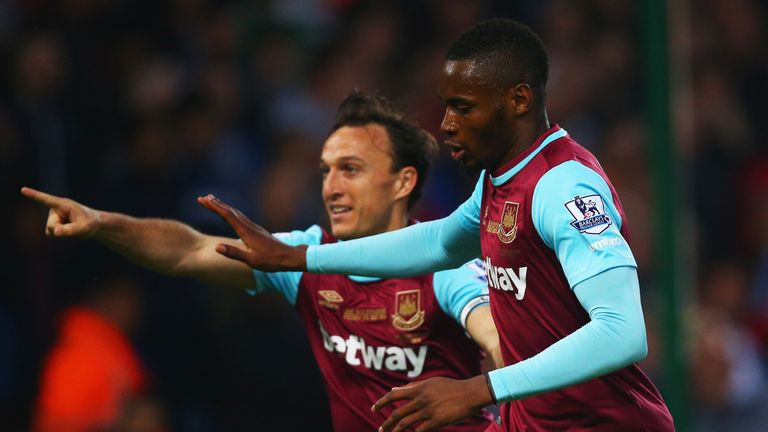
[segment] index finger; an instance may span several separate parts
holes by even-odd
[[[198,202],[207,209],[217,214],[229,224],[236,232],[240,238],[245,240],[249,232],[246,228],[253,228],[251,222],[238,210],[211,195],[206,195],[208,196],[198,198]]]
[[[54,195],[48,194],[44,192],[31,188],[27,187],[21,187],[21,194],[37,202],[50,207],[57,207],[62,204],[63,199]]]
[[[410,398],[410,387],[394,387],[390,391],[377,401],[374,404],[371,409],[373,411],[379,411],[384,407],[396,401]]]

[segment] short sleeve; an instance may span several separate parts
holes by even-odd
[[[466,319],[474,308],[489,303],[488,287],[483,262],[476,259],[465,264],[458,268],[434,273],[433,282],[435,295],[442,310],[466,328]]]
[[[284,296],[288,300],[290,304],[295,305],[302,272],[263,272],[252,268],[256,289],[248,289],[247,292],[252,295],[268,292],[278,293]],[[274,236],[284,243],[292,246],[303,245],[317,245],[321,243],[322,235],[322,231],[319,226],[315,225],[304,231],[297,230],[290,232],[273,234]]]
[[[455,214],[459,216],[459,222],[463,229],[469,232],[476,234],[479,232],[480,220],[480,210],[482,202],[483,183],[485,176],[485,171],[483,170],[480,175],[473,192],[469,199],[459,206]]]
[[[532,217],[535,228],[546,245],[554,251],[572,288],[578,283],[609,269],[621,266],[636,267],[636,263],[628,244],[620,232],[623,222],[614,202],[610,188],[605,180],[596,172],[576,161],[568,161],[553,168],[543,175],[535,187],[532,202]]]

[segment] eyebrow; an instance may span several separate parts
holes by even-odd
[[[455,105],[461,103],[467,103],[471,104],[475,102],[474,101],[473,99],[461,96],[452,96],[445,99],[441,98],[440,99],[441,102],[448,105]]]
[[[337,159],[337,163],[354,162],[363,163],[363,165],[366,161],[356,156],[342,156]],[[322,165],[324,164],[327,165],[328,163],[324,160],[321,158],[319,163]]]

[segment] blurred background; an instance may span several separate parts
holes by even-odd
[[[73,401],[67,392],[40,392],[54,374],[64,374],[74,388],[91,388],[92,407],[82,418],[114,426],[103,430],[148,431],[331,430],[321,382],[298,319],[285,301],[154,275],[89,242],[48,240],[43,236],[46,211],[18,194],[22,184],[73,198],[95,208],[182,220],[207,233],[233,235],[230,229],[194,202],[197,195],[214,193],[272,231],[303,228],[326,219],[321,205],[318,157],[338,104],[353,86],[399,99],[422,125],[437,135],[442,113],[434,82],[446,48],[460,32],[486,17],[509,16],[531,25],[541,36],[550,54],[549,117],[597,155],[618,191],[627,212],[640,271],[651,353],[643,365],[670,403],[681,431],[765,431],[768,393],[768,140],[759,130],[768,97],[767,1],[753,0],[645,1],[616,0],[426,1],[295,0],[253,1],[0,0],[0,199],[4,209],[0,217],[0,430],[29,430]],[[422,221],[446,215],[468,196],[474,183],[443,155],[432,173],[416,214]],[[93,370],[77,369],[84,357],[103,359]],[[111,387],[95,378],[104,375],[119,381]]]

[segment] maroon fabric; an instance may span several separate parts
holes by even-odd
[[[589,317],[572,291],[554,252],[541,240],[533,224],[531,213],[533,191],[539,179],[550,169],[566,161],[577,161],[602,176],[610,187],[616,206],[624,221],[624,213],[615,191],[594,156],[567,136],[550,143],[510,180],[495,188],[488,174],[484,178],[480,230],[482,254],[489,275],[507,273],[509,282],[495,284],[508,289],[490,288],[492,313],[498,329],[505,364],[512,364],[531,357],[578,329],[589,321]],[[549,431],[558,430],[581,431],[666,431],[674,429],[671,417],[659,392],[637,365],[632,365],[614,373],[563,389],[505,404],[501,408],[503,429],[511,431]],[[500,169],[499,174],[513,167],[535,150],[546,137],[560,128],[556,125],[538,139],[528,150]],[[515,285],[514,277],[521,278],[525,276],[525,289]],[[628,241],[627,224],[623,223],[621,233]]]
[[[394,387],[436,376],[460,379],[480,374],[481,351],[455,320],[443,312],[435,298],[431,275],[402,279],[388,279],[367,283],[356,282],[345,276],[304,273],[300,282],[296,307],[306,327],[312,349],[322,374],[329,399],[335,432],[375,431],[392,411],[393,407],[374,413],[369,409],[375,402]],[[443,429],[451,431],[483,431],[490,421],[481,414],[462,423]],[[335,241],[330,235],[324,233],[322,243]],[[422,371],[416,366],[420,358],[424,359]],[[360,343],[364,344],[366,355],[361,354]]]

